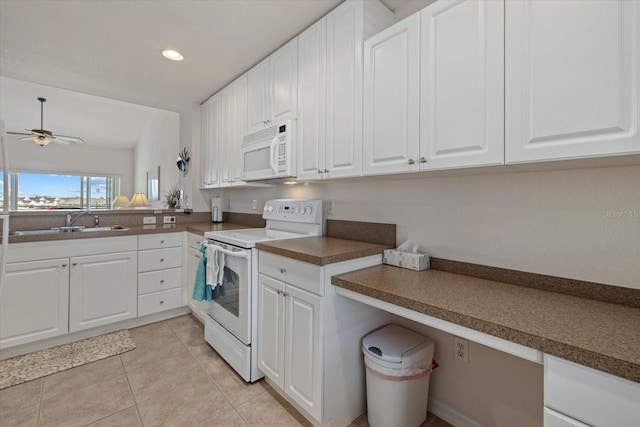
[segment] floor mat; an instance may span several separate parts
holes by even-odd
[[[0,361],[0,390],[75,367],[133,350],[136,346],[128,330],[122,330],[55,347]]]

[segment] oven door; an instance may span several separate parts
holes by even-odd
[[[209,244],[217,246],[219,251],[224,254],[223,282],[225,295],[211,301],[206,313],[246,345],[251,344],[251,335],[250,331],[251,323],[251,300],[250,296],[252,275],[251,269],[252,263],[252,250],[244,249],[222,243],[209,241]]]

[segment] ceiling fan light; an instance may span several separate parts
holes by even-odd
[[[184,59],[183,55],[176,51],[172,50],[163,50],[162,53],[165,58],[175,61],[180,61]]]
[[[33,141],[37,144],[43,147],[49,144],[52,140],[52,136],[47,133],[36,133],[34,132],[32,136]]]

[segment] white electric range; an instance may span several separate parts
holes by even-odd
[[[265,228],[209,232],[205,233],[209,245],[213,245],[224,254],[224,271],[223,275],[224,295],[211,301],[205,317],[205,339],[247,382],[254,382],[264,376],[257,366],[257,347],[258,267],[259,250],[255,248],[257,243],[262,242],[324,235],[324,226],[322,200],[276,199],[265,202],[263,214],[266,224]]]

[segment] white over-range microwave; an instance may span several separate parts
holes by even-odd
[[[242,180],[247,181],[265,180],[295,177],[296,173],[296,121],[291,119],[286,121],[245,136],[242,143],[242,151],[243,165]]]

